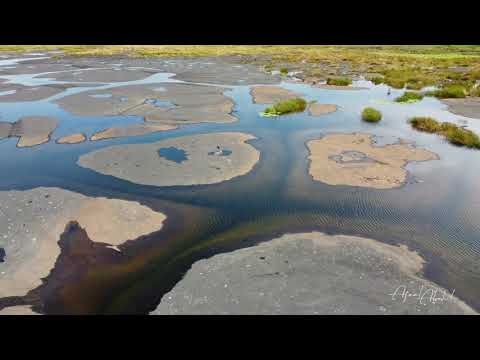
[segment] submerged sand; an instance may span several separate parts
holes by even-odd
[[[42,116],[31,116],[27,117],[23,117],[14,123],[0,122],[0,139],[10,137],[18,137],[17,147],[29,147],[42,144],[48,142],[50,139],[51,133],[55,130],[58,125],[58,121],[54,118]]]
[[[164,140],[147,144],[131,144],[110,146],[81,156],[78,161],[79,165],[96,171],[106,175],[110,175],[139,184],[159,186],[192,185],[219,183],[250,172],[261,156],[259,151],[246,142],[256,138],[250,134],[230,132],[186,136]],[[159,150],[170,148],[185,154],[186,158],[179,162],[160,156]],[[217,146],[226,151],[226,153],[218,152]]]
[[[382,146],[374,146],[372,134],[354,133],[352,134],[331,134],[319,139],[308,141],[307,146],[310,153],[309,157],[310,163],[309,172],[313,179],[331,185],[343,185],[365,187],[380,189],[389,189],[402,186],[406,180],[407,174],[405,167],[411,161],[424,161],[438,159],[436,154],[426,150],[414,147],[410,144],[404,142]]]
[[[474,310],[446,290],[421,277],[424,261],[419,255],[406,247],[389,245],[367,238],[339,235],[329,235],[318,232],[288,234],[252,247],[214,256],[194,263],[184,277],[169,293],[165,294],[157,308],[152,314],[477,314]],[[407,290],[412,295],[403,297]]]
[[[320,116],[326,114],[332,113],[337,111],[337,105],[331,104],[330,104],[313,103],[309,105],[308,110],[311,116]]]
[[[136,202],[115,199],[93,198],[69,191],[56,188],[41,188],[24,191],[0,191],[0,227],[3,231],[0,238],[0,247],[5,250],[4,262],[0,262],[0,298],[24,295],[42,284],[42,279],[49,275],[61,251],[58,241],[66,226],[71,221],[77,221],[85,230],[93,241],[115,246],[161,229],[166,216]],[[15,310],[28,312],[28,308],[19,308]],[[2,312],[9,312],[8,308]]]
[[[254,103],[265,104],[271,104],[289,99],[303,96],[303,94],[294,92],[277,86],[255,86],[251,88],[251,93]]]

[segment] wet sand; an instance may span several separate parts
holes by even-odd
[[[17,147],[30,147],[42,144],[49,141],[52,132],[56,129],[58,122],[56,119],[50,117],[38,116],[31,116],[29,117],[23,117],[14,123],[0,122],[0,139],[10,137],[18,137]]]
[[[60,235],[64,233],[66,225],[72,221],[76,221],[94,242],[114,248],[128,241],[159,230],[166,218],[164,214],[156,212],[136,202],[103,198],[90,198],[77,193],[56,188],[37,188],[26,191],[0,191],[0,228],[5,229],[0,240],[0,245],[5,251],[4,262],[0,262],[0,312],[2,298],[21,297],[40,286],[53,268],[61,251],[59,244]]]
[[[308,106],[308,110],[310,115],[313,116],[320,116],[326,114],[332,113],[337,111],[337,105],[331,104],[330,104],[313,103]]]
[[[212,86],[181,84],[150,84],[148,85],[133,85],[118,87],[106,90],[94,90],[68,96],[55,101],[65,110],[80,116],[102,116],[125,115],[141,116],[147,122],[175,125],[205,122],[226,123],[232,122],[237,120],[232,114],[234,102],[223,94],[225,89]]]
[[[436,154],[423,149],[414,147],[409,143],[402,142],[383,146],[374,146],[372,134],[355,133],[351,134],[331,134],[319,139],[306,142],[310,153],[309,158],[310,162],[309,173],[314,180],[323,182],[330,185],[343,185],[365,187],[380,189],[389,189],[402,186],[406,180],[407,174],[405,167],[410,161],[424,161],[438,159]]]
[[[459,115],[467,117],[476,119],[480,119],[480,97],[469,97],[462,99],[441,99],[442,103],[448,105],[448,110],[453,113]]]
[[[150,125],[136,124],[123,127],[113,127],[96,133],[91,136],[90,140],[95,141],[113,138],[144,135],[152,133],[164,131],[173,130],[177,128],[177,126],[171,125]]]
[[[272,104],[281,101],[287,100],[292,98],[301,97],[304,95],[276,86],[255,86],[251,88],[251,94],[254,103],[265,104]]]
[[[217,255],[194,263],[181,281],[168,293],[164,295],[158,307],[150,314],[477,314],[469,306],[435,284],[421,277],[424,261],[418,254],[403,246],[388,245],[371,239],[352,236],[334,235],[313,232],[311,233],[287,234],[255,246]],[[403,297],[406,291],[413,295]]]
[[[62,137],[56,140],[56,143],[61,144],[73,144],[80,143],[86,141],[86,137],[84,134],[80,133],[75,133],[77,134],[73,134]]]
[[[58,84],[35,86],[26,86],[19,84],[14,84],[4,83],[0,85],[0,102],[11,102],[32,101],[36,101],[45,99],[62,92],[66,89],[73,86],[72,84],[65,85],[63,84]],[[14,92],[12,93],[8,93],[1,95],[2,92]]]
[[[259,151],[246,142],[256,138],[248,133],[216,133],[179,137],[146,144],[117,145],[104,148],[81,156],[77,162],[80,166],[94,170],[103,174],[113,176],[139,184],[161,186],[212,184],[222,182],[250,172],[261,156]],[[186,160],[179,162],[160,156],[159,150],[171,148],[184,153]],[[218,151],[217,146],[222,150],[227,150],[229,154],[214,154]]]

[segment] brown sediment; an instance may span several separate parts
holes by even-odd
[[[9,125],[2,125],[1,135],[6,135],[7,131],[9,131],[8,136],[3,137],[19,137],[17,147],[28,147],[38,145],[49,141],[51,133],[56,129],[58,122],[56,119],[50,117],[36,116],[31,116],[29,117],[24,117],[14,123],[10,124],[10,129],[8,130]]]
[[[318,116],[331,113],[337,111],[337,105],[331,104],[327,104],[313,103],[309,105],[308,110],[311,116]]]
[[[402,186],[406,180],[407,174],[405,167],[410,161],[424,161],[438,159],[438,155],[429,151],[417,148],[405,143],[387,145],[379,147],[372,144],[372,135],[359,133],[351,134],[331,134],[319,139],[308,141],[307,146],[310,153],[309,158],[310,162],[309,172],[313,179],[331,185],[342,185],[368,187],[379,189],[388,189]]]
[[[130,181],[139,184],[158,186],[194,185],[218,183],[248,173],[260,159],[260,152],[247,142],[256,138],[252,135],[244,133],[228,132],[226,133],[213,133],[179,137],[146,144],[136,144],[116,145],[100,149],[81,156],[77,162],[80,166],[94,170],[101,173]],[[173,148],[184,152],[187,156],[186,161],[177,162],[161,157],[158,152],[161,148]],[[217,146],[222,150],[228,150],[228,154],[220,154]]]
[[[303,96],[303,94],[298,93],[276,86],[253,86],[251,89],[251,93],[254,103],[265,104],[269,104],[294,98]]]
[[[458,115],[471,118],[480,119],[480,97],[466,97],[468,98],[452,99],[441,99],[441,102],[448,105],[448,111]]]
[[[9,137],[11,132],[12,124],[8,122],[0,122],[0,139],[1,139]]]
[[[115,70],[110,68],[108,69],[72,69],[72,71],[42,75],[37,78],[52,78],[57,81],[82,82],[104,82],[108,83],[115,82],[121,82],[141,80],[146,78],[158,72],[145,69],[125,69]]]
[[[32,190],[0,192],[0,202],[4,216],[0,218],[0,226],[6,230],[0,244],[6,251],[5,261],[0,263],[0,310],[4,307],[31,304],[31,290],[43,287],[46,278],[55,264],[61,252],[61,244],[57,242],[67,223],[74,220],[80,224],[93,242],[89,247],[107,249],[108,254],[119,253],[118,246],[147,234],[155,232],[161,229],[166,218],[164,214],[152,210],[136,202],[115,199],[91,198],[69,191],[53,188],[37,188]],[[81,264],[87,265],[92,262],[100,261],[96,253],[90,259],[79,255],[78,260]],[[59,276],[68,276],[68,271],[59,271]]]
[[[185,84],[163,84],[133,85],[123,86],[100,91],[100,90],[89,91],[64,97],[56,101],[65,110],[80,116],[103,116],[126,115],[140,116],[151,125],[159,124],[177,125],[204,122],[226,123],[236,121],[236,117],[231,114],[234,104],[232,100],[223,94],[225,89],[213,86]],[[155,103],[159,101],[169,101],[172,106],[160,106]],[[111,97],[94,97],[110,93]]]
[[[80,133],[75,133],[77,134],[73,134],[62,137],[56,140],[56,143],[61,144],[73,144],[80,143],[86,141],[86,137],[84,134]]]
[[[96,141],[100,140],[113,138],[144,135],[152,133],[164,131],[173,130],[177,128],[177,126],[171,125],[164,125],[160,124],[158,125],[136,124],[123,127],[114,127],[103,130],[92,135],[90,139],[92,141]]]

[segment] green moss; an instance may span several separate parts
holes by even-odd
[[[396,98],[395,101],[395,102],[404,103],[409,103],[416,102],[422,100],[424,96],[422,94],[414,92],[409,92],[407,91],[402,95]]]
[[[330,85],[343,86],[347,86],[351,84],[352,82],[352,80],[348,78],[328,78],[327,80],[327,84]]]
[[[265,109],[264,113],[268,116],[277,115],[281,115],[289,113],[298,112],[302,112],[307,108],[307,103],[304,99],[300,98],[295,98],[275,103],[274,105]]]
[[[435,133],[443,136],[452,144],[460,146],[467,146],[465,147],[480,149],[480,139],[476,133],[458,126],[455,124],[447,122],[441,123],[432,118],[426,117],[414,117],[409,120],[410,123],[415,129],[431,133]]]
[[[375,123],[380,121],[382,117],[382,116],[381,112],[373,108],[369,107],[366,107],[362,112],[362,119],[367,122],[371,122]]]

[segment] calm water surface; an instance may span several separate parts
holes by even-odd
[[[339,105],[337,112],[313,118],[306,113],[264,119],[257,114],[266,107],[253,103],[247,86],[226,87],[225,94],[235,100],[234,114],[239,121],[228,124],[200,124],[183,126],[176,130],[146,135],[70,145],[55,144],[55,138],[81,131],[88,136],[109,127],[143,122],[141,118],[133,116],[81,117],[70,115],[51,101],[60,97],[93,88],[108,91],[108,87],[158,82],[160,91],[162,82],[179,82],[168,78],[173,74],[156,74],[144,80],[69,89],[44,101],[8,103],[0,103],[0,120],[13,122],[26,115],[46,115],[58,118],[60,122],[49,143],[31,148],[16,148],[16,138],[0,140],[0,190],[27,189],[39,186],[55,186],[93,196],[103,196],[136,200],[169,215],[164,229],[135,246],[126,244],[122,250],[129,258],[123,269],[98,268],[99,277],[92,276],[79,285],[78,298],[71,299],[72,306],[94,292],[96,300],[91,302],[89,313],[145,313],[155,308],[163,293],[171,288],[194,261],[213,254],[246,246],[282,233],[313,230],[366,236],[390,243],[403,243],[420,252],[429,261],[424,274],[450,290],[476,308],[480,310],[480,198],[479,194],[480,152],[452,146],[437,136],[414,131],[407,123],[408,118],[415,115],[436,117],[440,120],[460,123],[480,133],[480,121],[451,114],[437,99],[427,98],[415,104],[398,104],[385,102],[401,94],[400,89],[387,96],[387,87],[360,81],[355,85],[368,86],[369,90],[347,91],[327,90],[294,83],[281,83],[283,87],[303,93],[306,99]],[[115,144],[146,143],[179,136],[222,131],[243,131],[257,136],[250,143],[261,151],[261,159],[249,174],[219,184],[198,186],[160,187],[138,185],[77,166],[76,162],[81,155],[97,149]],[[408,165],[408,182],[399,189],[381,190],[341,186],[331,186],[313,181],[306,171],[308,167],[306,141],[334,132],[365,132],[375,135],[379,145],[396,142],[400,138],[414,140],[416,144],[439,154],[440,160]],[[384,114],[380,124],[370,124],[360,121],[360,112],[366,106],[374,106]],[[49,79],[34,79],[35,75],[8,76],[9,80],[31,85],[50,83]],[[165,156],[181,162],[182,155],[170,149]],[[100,291],[98,284],[100,277],[103,285]]]

